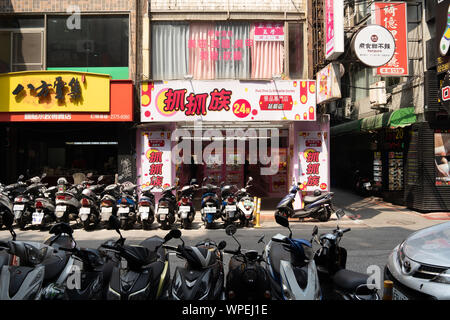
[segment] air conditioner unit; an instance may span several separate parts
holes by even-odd
[[[379,81],[369,86],[370,87],[369,94],[371,106],[375,106],[384,105],[387,103],[386,88],[385,81]]]
[[[343,114],[344,118],[349,119],[351,118],[353,111],[353,107],[354,105],[351,98],[345,98],[341,101],[343,101]]]
[[[94,52],[95,48],[95,44],[94,40],[78,40],[77,43],[77,52],[88,53]]]

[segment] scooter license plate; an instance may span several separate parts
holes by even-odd
[[[113,208],[111,207],[102,207],[101,212],[104,213],[112,213]]]
[[[43,211],[41,212],[34,212],[32,216],[32,224],[34,225],[41,224],[44,216],[44,212]]]
[[[118,213],[128,213],[130,212],[130,208],[126,207],[121,207],[118,209]]]
[[[181,219],[186,219],[188,215],[188,212],[186,211],[182,211],[181,214]]]
[[[216,212],[216,208],[214,207],[205,207],[204,209],[204,213],[208,214],[209,213],[215,214]]]
[[[142,213],[147,213],[147,215],[150,211],[150,207],[146,206],[141,206],[143,207],[139,207],[139,212]]]
[[[25,207],[22,203],[22,205],[14,205],[13,207],[13,211],[20,211],[24,210],[24,206]]]
[[[179,209],[180,212],[190,212],[191,208],[188,206],[180,206]]]
[[[101,220],[104,221],[108,221],[112,214],[112,212],[106,212],[102,211],[101,214]]]
[[[87,213],[80,213],[80,218],[82,222],[83,220],[83,222],[87,220],[88,220],[89,216],[89,214]]]
[[[82,214],[90,214],[90,210],[92,210],[88,207],[81,207],[79,213]]]
[[[142,220],[146,220],[148,218],[149,214],[149,212],[144,212],[140,211],[141,217]]]
[[[167,214],[169,213],[169,209],[167,208],[159,208],[158,210],[158,214],[162,215],[163,214]]]
[[[370,187],[371,185],[371,183],[369,182],[365,183],[364,182],[364,187]]]
[[[236,211],[236,205],[227,205],[226,207],[226,211],[231,212],[229,213],[234,212]]]
[[[67,207],[66,206],[58,205],[55,210],[57,212],[65,212]]]

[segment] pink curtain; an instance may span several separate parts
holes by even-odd
[[[218,49],[213,49],[211,44],[214,37],[215,24],[211,23],[199,23],[191,22],[189,30],[189,71],[194,79],[207,80],[215,79],[215,66],[216,62],[211,57],[211,50],[216,50]]]
[[[251,75],[251,79],[271,79],[275,75],[281,75],[284,71],[284,41],[254,41],[255,24],[253,24],[251,30],[250,38],[253,42],[251,53],[252,68]]]

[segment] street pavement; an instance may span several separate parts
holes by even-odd
[[[342,228],[351,228],[352,230],[344,235],[340,245],[348,250],[347,268],[359,272],[366,272],[368,267],[376,265],[382,270],[392,249],[414,231],[450,220],[450,212],[423,214],[415,212],[403,207],[385,203],[380,199],[373,197],[363,198],[344,190],[334,189],[335,194],[333,201],[336,208],[343,208],[347,215],[338,221],[334,215],[328,222],[320,222],[309,218],[299,222],[299,219],[290,219],[290,224],[294,237],[310,239],[312,230],[316,224],[319,228],[319,233],[329,232],[338,225]],[[263,245],[256,242],[263,234],[266,243],[277,233],[287,234],[287,230],[276,224],[273,214],[275,210],[268,210],[274,208],[276,204],[265,203],[263,198],[260,227],[239,228],[235,236],[241,243],[243,249],[255,249],[259,251],[263,251]],[[186,244],[193,244],[205,239],[212,239],[218,243],[222,240],[227,241],[227,248],[236,248],[237,244],[232,238],[226,235],[222,224],[218,223],[216,229],[206,230],[200,218],[200,214],[198,212],[191,230],[182,230],[182,236]],[[114,230],[104,230],[85,231],[76,227],[74,237],[80,247],[87,247],[96,248],[106,240],[119,238]],[[163,237],[168,231],[160,230],[157,223],[153,223],[152,230],[131,230],[121,231],[129,244],[136,244],[148,237],[156,235]],[[47,231],[27,230],[23,231],[16,229],[17,240],[43,241],[50,236]],[[170,257],[172,275],[176,266],[182,266],[184,262],[173,254]],[[0,230],[0,240],[7,240],[11,238],[8,231]],[[174,238],[169,244],[176,245],[181,242]],[[226,266],[230,257],[226,255],[224,261]]]

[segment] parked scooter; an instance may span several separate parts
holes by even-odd
[[[212,184],[207,184],[200,187],[203,191],[201,202],[201,211],[200,209],[202,220],[205,224],[205,228],[209,229],[213,227],[214,221],[220,217],[221,214],[220,207],[221,209],[219,197],[216,192],[221,188]],[[207,176],[203,180],[203,184],[208,180]]]
[[[100,212],[101,220],[100,225],[110,228],[109,223],[110,218],[112,215],[117,216],[117,203],[120,196],[120,184],[116,183],[115,184],[111,184],[106,187],[102,193],[101,196]]]
[[[103,176],[99,176],[97,180],[97,184],[89,186],[83,190],[80,202],[81,206],[78,215],[85,230],[90,230],[96,228],[100,221],[100,195],[103,190],[105,186],[99,183],[103,180]]]
[[[303,199],[305,206],[301,209],[294,209],[293,206],[297,192],[299,192],[299,185],[294,183],[289,194],[284,197],[278,204],[275,216],[280,215],[289,218],[296,218],[303,219],[309,217],[317,219],[322,222],[327,222],[334,211],[331,200],[332,200],[334,193],[330,192],[323,193],[319,190],[314,190],[314,196],[305,196]]]
[[[67,222],[75,220],[78,216],[79,210],[81,206],[80,199],[81,201],[81,194],[85,187],[88,183],[77,185],[70,185],[66,178],[62,177],[57,180],[57,186],[58,192],[56,193],[56,197],[55,201],[56,205],[55,211],[55,215],[58,222]]]
[[[255,207],[254,199],[247,190],[253,185],[249,184],[253,181],[253,177],[249,177],[246,186],[242,188],[236,192],[238,214],[240,218],[241,224],[243,226],[248,227],[250,223],[253,219],[253,214]]]
[[[185,267],[177,267],[174,274],[170,291],[172,300],[224,300],[224,280],[223,257],[222,251],[226,246],[226,242],[222,241],[217,245],[215,242],[208,239],[199,243],[194,246],[186,246],[179,233],[172,237],[181,239],[182,244],[177,247],[169,246],[164,246],[165,248],[176,251],[178,257],[187,261]]]
[[[325,300],[380,300],[376,287],[369,286],[368,275],[352,271],[346,269],[347,252],[345,248],[339,246],[343,234],[351,230],[350,228],[342,229],[338,226],[331,233],[323,234],[318,237],[318,229],[316,225],[313,234],[313,240],[321,246],[316,252],[314,258],[316,263],[323,296]],[[335,212],[338,219],[346,214],[341,208]]]
[[[179,192],[179,200],[177,204],[178,206],[177,210],[178,214],[178,218],[181,223],[181,227],[185,229],[189,229],[190,228],[195,217],[196,211],[193,202],[193,197],[194,193],[199,186],[196,184],[196,180],[192,179],[189,185],[184,186]]]
[[[254,250],[247,250],[245,253],[241,252],[241,245],[237,239],[234,236],[237,230],[236,225],[230,225],[226,227],[226,234],[232,237],[238,244],[238,250],[224,250],[224,253],[228,253],[234,255],[230,258],[228,273],[226,279],[226,299],[231,300],[247,300],[251,301],[258,300],[271,300],[271,290],[269,277],[266,270],[261,264],[264,260],[263,256]],[[263,243],[264,235],[259,239],[258,243]]]
[[[14,215],[13,214],[13,203],[12,201],[8,195],[8,191],[3,188],[2,187],[2,191],[0,193],[0,229],[4,224],[6,225],[4,221],[4,216]]]
[[[150,229],[151,226],[155,219],[155,195],[151,192],[155,186],[149,186],[141,189],[141,196],[137,208],[138,213],[138,218],[140,221],[143,229],[146,230]]]
[[[235,196],[235,192],[236,186],[234,185],[228,185],[222,184],[221,189],[221,197],[222,201],[221,210],[221,217],[224,222],[225,226],[229,225],[240,219],[240,216],[237,214],[241,212],[237,210],[237,200]]]
[[[132,228],[137,219],[136,214],[136,197],[137,199],[136,190],[136,185],[128,181],[121,184],[120,189],[121,194],[118,200],[118,215],[120,220],[121,228],[125,230]]]
[[[24,229],[27,224],[32,224],[32,215],[34,211],[35,213],[34,202],[35,198],[39,195],[39,190],[43,185],[40,183],[41,179],[40,177],[34,177],[24,182],[18,182],[24,184],[25,189],[19,194],[14,198],[13,211],[14,211],[15,221],[17,225],[20,229]]]
[[[158,202],[158,206],[156,216],[158,223],[160,223],[162,229],[167,229],[174,224],[176,217],[177,209],[178,207],[176,197],[173,193],[173,190],[176,190],[177,187],[176,184],[173,186],[168,186],[163,189],[161,197]]]
[[[0,241],[0,249],[5,250],[9,255],[17,257],[13,260],[19,261],[18,265],[3,265],[0,274],[0,300],[13,300],[46,299],[61,298],[61,290],[73,265],[73,261],[67,253],[58,249],[74,247],[76,244],[72,236],[72,230],[68,224],[61,223],[54,225],[50,231],[53,236],[48,239],[43,243],[28,241],[16,241],[16,235],[12,229],[13,215],[8,216],[9,218],[6,224],[12,235],[12,241]]]
[[[356,193],[362,196],[368,196],[372,193],[373,189],[373,186],[370,178],[361,175],[361,171],[358,169],[356,169],[353,178],[353,186]]]
[[[272,237],[265,249],[264,257],[267,262],[266,269],[268,271],[270,280],[272,297],[276,300],[317,300],[321,299],[321,293],[318,275],[311,243],[303,239],[293,239],[288,219],[285,216],[277,215],[275,217],[277,223],[289,229],[290,232],[289,236],[278,234]]]
[[[117,263],[113,268],[108,288],[107,300],[148,300],[167,299],[170,282],[170,275],[168,255],[162,245],[173,238],[179,237],[182,233],[178,230],[171,230],[163,239],[157,236],[154,236],[146,239],[138,245],[125,245],[125,241],[119,229],[121,225],[119,219],[115,216],[110,216],[110,225],[116,230],[120,237],[114,244],[108,243],[102,244],[101,247],[114,253],[127,262],[125,268],[121,263]]]
[[[56,221],[55,210],[55,204],[53,200],[57,191],[57,187],[55,186],[47,189],[46,186],[48,184],[40,184],[37,197],[35,199],[34,205],[35,211],[32,215],[32,226],[38,226],[42,231],[46,228],[52,223]]]

